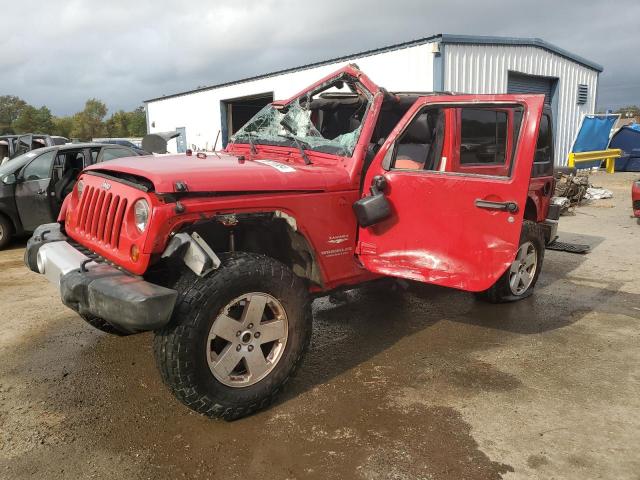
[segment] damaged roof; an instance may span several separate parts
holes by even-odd
[[[439,34],[399,43],[316,62],[270,72],[258,75],[198,88],[173,94],[165,95],[145,100],[144,104],[190,94],[257,80],[279,75],[300,71],[358,58],[370,56],[391,51],[404,49],[432,42],[439,42],[443,44],[467,44],[513,46],[531,46],[540,48],[556,54],[599,72],[604,71],[602,66],[538,38],[504,37],[496,36],[457,35],[447,34]]]

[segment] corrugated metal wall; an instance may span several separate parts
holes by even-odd
[[[446,44],[444,48],[444,89],[468,93],[507,93],[508,71],[558,78],[556,114],[555,122],[556,126],[556,165],[566,165],[568,153],[578,129],[583,115],[595,112],[598,72],[561,56],[538,47],[485,45]],[[589,86],[589,98],[585,105],[577,105],[577,84],[585,84]]]
[[[150,133],[173,130],[180,127],[185,127],[188,146],[200,149],[210,149],[213,145],[217,134],[221,127],[220,101],[264,93],[273,93],[274,99],[287,99],[305,87],[345,65],[349,63],[355,63],[377,84],[396,91],[433,91],[433,55],[431,42],[396,50],[384,52],[320,66],[230,85],[149,102],[147,106]],[[175,152],[176,148],[175,141],[171,141],[168,146],[169,150]],[[222,147],[219,141],[218,148]]]

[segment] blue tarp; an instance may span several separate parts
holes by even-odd
[[[600,151],[608,148],[611,130],[620,115],[586,115],[584,119],[573,146],[572,152],[576,153],[583,152]],[[595,161],[593,162],[584,162],[576,163],[576,168],[580,169],[598,167],[602,161]]]
[[[640,125],[634,123],[634,125],[622,127],[613,136],[610,143],[610,148],[617,148],[623,150],[623,156],[616,160],[616,171],[640,171]]]

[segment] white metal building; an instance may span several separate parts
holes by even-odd
[[[597,64],[536,38],[485,37],[441,34],[404,43],[235,81],[152,99],[145,101],[149,133],[177,130],[182,133],[177,140],[170,142],[169,149],[180,152],[189,147],[197,149],[212,149],[216,138],[220,134],[219,146],[226,145],[227,139],[261,108],[272,100],[289,98],[306,86],[349,63],[356,63],[374,82],[390,91],[452,91],[464,93],[544,93],[554,112],[556,141],[556,165],[566,165],[567,157],[583,115],[595,112],[599,74],[604,69]]]

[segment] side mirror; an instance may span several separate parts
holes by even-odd
[[[352,207],[359,223],[363,227],[367,227],[376,224],[390,216],[391,212],[391,207],[387,199],[383,193],[387,185],[386,179],[382,176],[375,176],[372,182],[371,190],[371,195],[360,199],[354,203]]]
[[[12,185],[17,183],[17,178],[15,174],[11,174],[4,176],[2,179],[2,183],[6,185]]]

